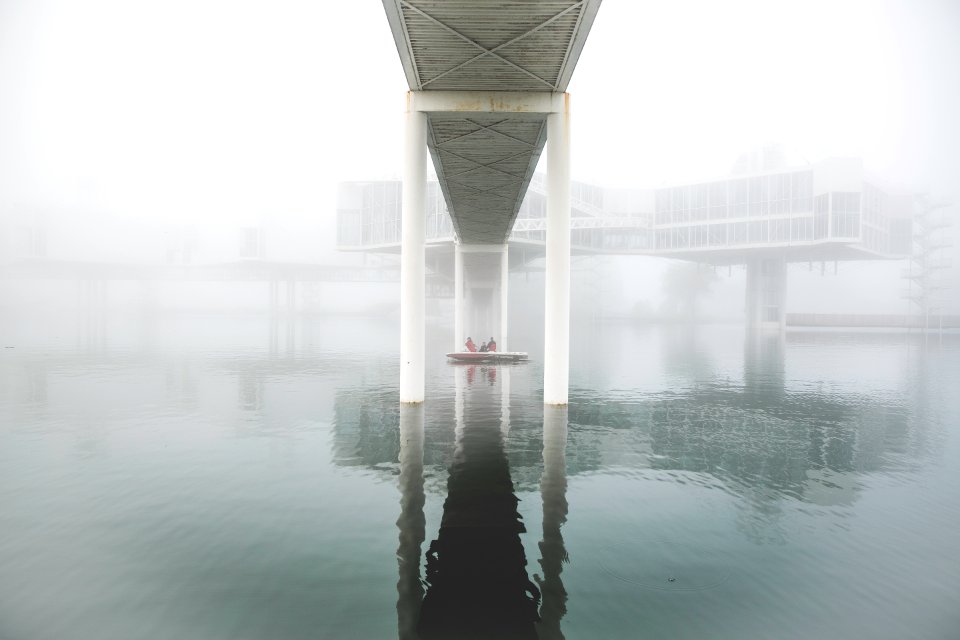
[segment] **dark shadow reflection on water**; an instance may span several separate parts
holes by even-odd
[[[412,537],[409,612],[401,615],[401,637],[519,637],[562,638],[561,622],[567,613],[567,594],[561,577],[566,556],[561,529],[567,519],[566,477],[596,472],[638,478],[648,475],[720,491],[739,498],[736,527],[745,538],[758,544],[783,543],[792,533],[782,526],[785,505],[798,502],[827,508],[835,523],[849,517],[871,476],[881,473],[900,483],[930,458],[928,432],[937,421],[921,414],[926,402],[908,402],[912,386],[875,391],[831,383],[831,376],[814,370],[798,382],[787,375],[787,341],[781,335],[750,335],[742,345],[742,377],[710,374],[675,388],[624,393],[572,388],[570,412],[539,414],[538,397],[530,392],[528,370],[501,367],[493,377],[489,367],[458,368],[455,402],[450,396],[428,403],[425,433],[419,441],[420,491],[445,494],[442,524],[423,556],[424,532]],[[338,460],[389,472],[393,433],[389,418],[345,422],[337,437]],[[528,570],[516,497],[539,486],[543,508],[538,565]],[[395,396],[364,391],[354,402],[396,412]],[[909,351],[902,355],[915,383],[928,361],[913,362]],[[819,336],[800,345],[819,358]],[[517,391],[512,407],[503,397],[510,392],[511,374]],[[408,486],[404,468],[406,454],[401,454],[401,486]],[[337,402],[345,411],[353,401],[340,394]],[[426,557],[426,576],[419,563]],[[796,347],[799,357],[812,357]]]
[[[424,497],[424,457],[425,423],[423,406],[400,407],[400,502],[398,560],[398,634],[401,639],[563,638],[559,623],[566,612],[567,595],[561,577],[563,563],[568,560],[561,531],[567,516],[565,447],[567,436],[567,409],[546,407],[543,419],[543,471],[540,479],[543,515],[539,562],[542,575],[528,576],[526,556],[520,535],[525,532],[504,443],[510,431],[510,370],[491,376],[491,366],[478,371],[463,367],[454,369],[456,395],[453,407],[454,446],[447,474],[447,494],[437,538],[431,542],[425,554],[426,576],[421,576],[420,552],[425,538]]]
[[[536,627],[541,640],[564,638],[559,624],[566,611],[567,594],[561,576],[564,562],[569,562],[561,529],[567,518],[568,511],[565,451],[567,436],[567,407],[545,406],[543,432],[543,473],[541,477],[541,493],[543,505],[543,534],[539,546],[541,555],[540,562],[543,576],[534,576],[541,590],[543,602],[540,609],[541,621]]]
[[[424,433],[424,409],[422,405],[402,405],[400,409],[400,451],[399,458],[400,468],[401,512],[397,522],[399,533],[399,544],[397,552],[399,575],[397,584],[398,596],[397,606],[399,639],[405,640],[417,637],[415,630],[419,608],[423,597],[423,589],[420,573],[420,550],[425,537],[423,455]]]
[[[418,631],[422,639],[475,638],[535,638],[540,591],[527,575],[525,553],[520,537],[525,528],[517,509],[518,504],[504,447],[503,436],[509,429],[495,386],[488,384],[465,384],[470,370],[454,369],[457,382],[455,451],[449,470],[446,498],[438,536],[431,542],[426,555],[426,593],[421,606]]]

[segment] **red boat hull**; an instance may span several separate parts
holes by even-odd
[[[450,359],[459,362],[509,362],[526,360],[528,355],[526,352],[452,352],[445,355]]]

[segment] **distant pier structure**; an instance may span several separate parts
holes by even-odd
[[[783,330],[786,325],[787,267],[788,263],[818,263],[823,271],[831,263],[854,260],[910,259],[916,264],[904,275],[911,284],[906,295],[928,309],[934,308],[933,272],[947,263],[932,253],[949,245],[941,236],[931,241],[930,201],[914,194],[886,189],[865,174],[862,159],[834,158],[800,167],[788,167],[769,154],[758,157],[744,156],[731,176],[720,179],[645,189],[606,188],[573,181],[571,191],[571,250],[573,254],[639,255],[658,256],[716,266],[746,266],[746,321],[750,328]],[[338,210],[338,247],[342,249],[396,254],[400,248],[400,181],[372,181],[341,183]],[[514,269],[544,255],[546,192],[541,176],[533,177],[509,237],[510,265]],[[441,189],[434,182],[428,186],[424,212],[428,261],[440,268],[446,260],[452,263],[456,239]],[[937,230],[945,224],[939,216]]]

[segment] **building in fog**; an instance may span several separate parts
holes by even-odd
[[[788,261],[867,259],[909,256],[912,233],[912,196],[887,193],[864,177],[862,162],[850,159],[835,159],[799,169],[781,169],[705,182],[654,189],[654,225],[656,253],[717,264],[741,262],[744,251],[774,250]]]
[[[752,326],[783,327],[785,322],[786,266],[790,262],[821,263],[854,260],[903,259],[914,254],[914,232],[919,211],[917,200],[912,194],[889,191],[867,177],[859,159],[831,159],[796,169],[769,155],[742,158],[735,170],[741,172],[723,179],[665,186],[648,190],[610,189],[574,182],[572,197],[572,251],[576,254],[638,255],[659,256],[713,265],[745,265],[747,269],[747,322]],[[338,213],[338,244],[342,249],[399,252],[401,186],[400,182],[350,182],[341,185]],[[509,240],[511,266],[520,266],[543,253],[546,208],[542,177],[536,175],[518,214]],[[427,237],[435,257],[453,253],[454,231],[437,183],[428,186]]]
[[[775,248],[802,261],[904,257],[910,254],[913,210],[911,194],[890,194],[865,178],[861,160],[834,159],[797,169],[778,169],[698,183],[676,185],[648,190],[610,189],[578,182],[573,182],[573,244],[577,250],[622,254],[660,255],[715,264],[742,263],[740,255],[744,250]],[[338,207],[338,245],[343,249],[399,251],[401,182],[397,181],[342,183]],[[536,175],[516,218],[510,242],[543,242],[546,207],[542,176]],[[454,232],[439,186],[435,181],[428,184],[427,240],[440,243],[453,241]]]
[[[866,176],[860,160],[835,159],[790,169],[774,153],[744,155],[731,177],[641,190],[606,188],[579,182],[572,183],[571,247],[575,256],[632,255],[665,257],[708,265],[745,265],[747,274],[747,319],[752,326],[784,326],[787,264],[802,263],[824,270],[829,263],[853,260],[906,259],[901,281],[889,283],[913,304],[912,311],[925,318],[955,313],[956,270],[950,260],[950,209],[931,199],[888,190]],[[134,280],[220,282],[196,287],[195,304],[209,304],[230,288],[238,290],[234,298],[277,305],[282,296],[294,307],[320,309],[345,304],[336,282],[369,282],[362,304],[389,305],[399,269],[389,255],[400,253],[401,182],[382,181],[341,184],[337,220],[337,255],[329,238],[329,219],[322,216],[243,216],[205,225],[159,220],[147,222],[92,212],[22,211],[0,214],[0,280],[8,285],[17,277],[79,281],[81,288],[110,289],[110,299],[119,298],[120,287],[106,282]],[[443,316],[444,299],[453,294],[454,228],[438,184],[428,184],[426,211],[429,313]],[[509,242],[509,269],[515,274],[523,270],[535,287],[545,246],[546,195],[542,176],[535,174],[515,220]],[[582,290],[576,306],[600,314],[604,299],[617,297],[619,269],[605,269],[599,260],[577,259]],[[495,300],[496,260],[476,254],[468,259],[475,263],[473,287],[465,292],[478,300]],[[76,295],[51,283],[45,287],[55,301],[73,300]],[[371,253],[388,254],[371,260]]]
[[[257,216],[244,215],[196,224],[158,219],[143,219],[88,210],[59,210],[51,208],[0,213],[0,307],[27,305],[146,308],[157,307],[217,309],[297,309],[354,311],[380,300],[399,278],[396,267],[380,268],[363,256],[337,253],[330,237],[330,218],[274,213]],[[356,293],[358,282],[371,285]],[[341,290],[351,287],[352,296],[344,296]]]

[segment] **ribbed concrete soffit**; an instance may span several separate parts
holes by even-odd
[[[600,0],[513,0],[383,0],[410,88],[422,90],[565,91],[599,5]]]
[[[466,118],[461,114],[429,113],[430,148],[444,194],[453,216],[453,221],[459,237],[466,243],[503,243],[508,235],[543,146],[546,118],[542,115],[505,116],[501,114],[473,114]]]
[[[506,1],[482,0],[383,0],[410,89],[421,91],[513,91],[564,92],[600,4],[599,0]],[[430,150],[458,236],[465,242],[481,244],[505,242],[545,142],[546,116],[529,114],[431,113],[429,117]]]

